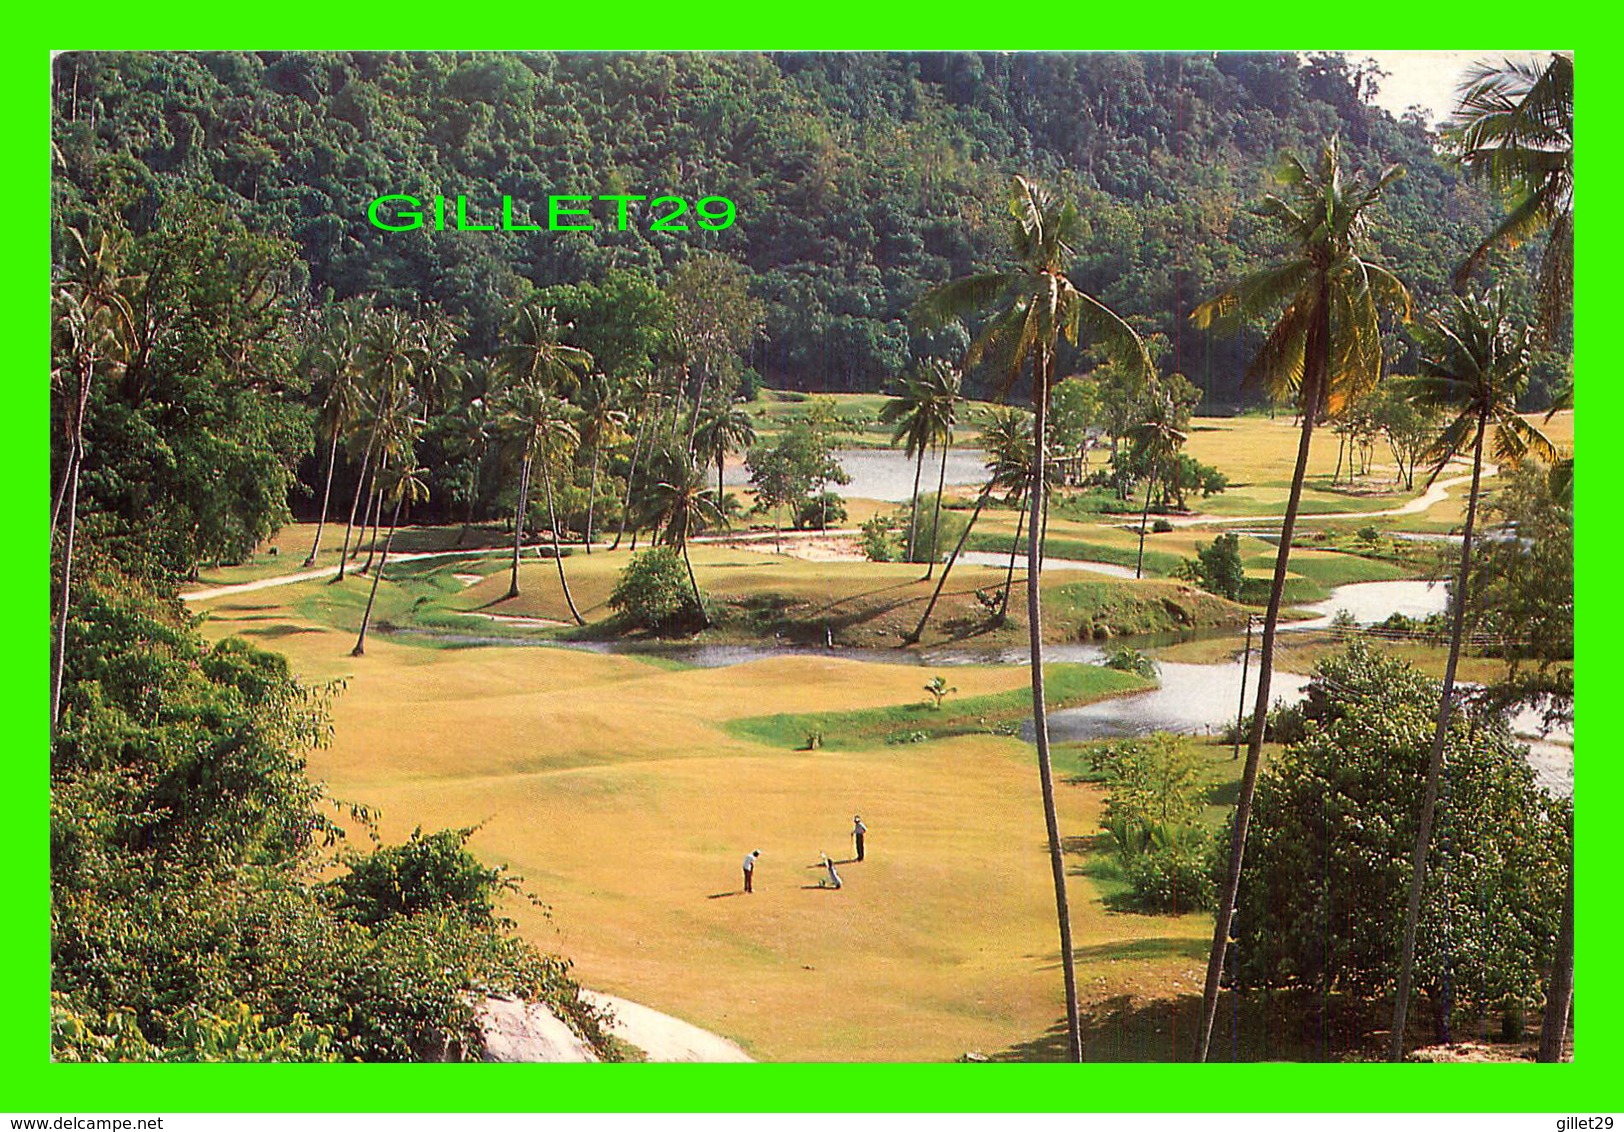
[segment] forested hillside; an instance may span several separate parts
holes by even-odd
[[[600,282],[613,267],[665,281],[694,251],[716,251],[743,263],[766,320],[745,361],[770,383],[808,389],[877,390],[920,355],[959,352],[961,327],[924,334],[905,315],[925,288],[995,262],[1008,175],[1032,174],[1077,201],[1087,225],[1071,277],[1140,327],[1171,340],[1165,367],[1191,376],[1213,402],[1235,403],[1255,335],[1221,338],[1189,327],[1189,308],[1261,261],[1271,239],[1251,209],[1282,152],[1306,153],[1340,133],[1353,166],[1405,165],[1374,222],[1373,249],[1400,268],[1424,310],[1447,291],[1448,275],[1501,209],[1488,189],[1456,178],[1418,116],[1397,121],[1368,102],[1380,73],[1339,55],[1243,54],[304,54],[268,52],[185,55],[68,54],[56,60],[58,225],[84,224],[88,212],[113,207],[138,237],[198,198],[219,203],[250,232],[288,237],[300,262],[292,288],[309,307],[357,296],[414,310],[435,303],[467,329],[466,354],[490,354],[514,298],[533,287]],[[539,211],[551,193],[725,196],[737,205],[737,222],[724,231],[652,232],[644,222],[586,232],[384,232],[366,222],[367,203],[389,193],[464,195],[490,212],[505,193]]]

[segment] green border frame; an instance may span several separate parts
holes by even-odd
[[[0,657],[0,699],[10,738],[0,819],[12,842],[0,886],[7,929],[0,936],[0,1097],[12,1112],[894,1111],[1606,1111],[1617,1106],[1617,1069],[1624,1042],[1606,1021],[1587,1026],[1574,1063],[1566,1066],[1165,1065],[758,1065],[754,1066],[434,1065],[427,1066],[53,1065],[48,1057],[48,595],[48,448],[47,333],[49,52],[60,49],[359,48],[1218,50],[1283,49],[1307,43],[1422,49],[1553,41],[1582,55],[1582,179],[1598,202],[1580,225],[1577,346],[1596,376],[1585,384],[1586,421],[1620,420],[1620,385],[1606,379],[1600,335],[1619,235],[1599,214],[1618,158],[1607,90],[1621,72],[1610,51],[1620,39],[1597,5],[1542,9],[1502,2],[1430,7],[1393,0],[1371,0],[1362,6],[1198,5],[1185,0],[1145,7],[1064,5],[1015,9],[945,0],[880,6],[850,1],[775,12],[730,0],[698,7],[628,6],[602,21],[563,21],[550,6],[342,8],[305,1],[233,6],[187,1],[158,7],[84,5],[9,19],[0,94],[8,125],[3,159],[14,187],[12,253],[0,280],[9,329],[6,439],[17,519],[8,558],[17,625]],[[1579,895],[1576,966],[1586,1018],[1609,1019],[1623,996],[1608,975],[1609,940],[1622,938],[1605,811],[1620,798],[1620,778],[1598,726],[1583,773],[1577,824]],[[1580,477],[1578,636],[1587,704],[1598,704],[1624,666],[1609,647],[1601,584],[1619,539],[1603,525],[1603,484]]]

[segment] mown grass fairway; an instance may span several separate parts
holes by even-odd
[[[446,556],[393,562],[380,589],[366,657],[348,657],[370,580],[313,580],[199,601],[210,635],[237,634],[287,654],[306,681],[346,680],[334,703],[336,741],[310,761],[337,797],[379,807],[382,835],[396,841],[417,828],[480,826],[471,844],[486,860],[511,865],[552,914],[515,902],[509,910],[533,941],[571,957],[583,982],[716,1030],[766,1060],[947,1060],[973,1049],[1007,1061],[1056,1057],[1062,996],[1040,802],[1031,747],[1006,733],[1028,714],[1026,668],[868,663],[809,652],[711,670],[651,657],[550,647],[467,647],[476,639],[614,636],[608,597],[629,555],[571,549],[565,565],[587,628],[569,626],[554,563],[526,549],[514,600],[499,528],[477,529],[459,551],[456,528],[402,530],[397,548]],[[1091,1060],[1183,1058],[1212,924],[1207,915],[1149,916],[1113,911],[1124,882],[1100,831],[1101,788],[1078,780],[1085,749],[1065,744],[1057,754],[1060,820],[1072,874],[1073,923]],[[735,547],[693,544],[694,567],[718,622],[703,640],[897,647],[931,593],[918,565],[812,561]],[[1054,569],[1043,576],[1048,636],[1056,641],[1237,623],[1238,608],[1165,579],[1132,583]],[[1438,550],[1358,533],[1447,528],[1459,494],[1419,515],[1309,522],[1291,560],[1288,600],[1312,601],[1344,582],[1436,575]],[[1237,480],[1231,513],[1267,514],[1296,435],[1288,420],[1203,421],[1190,445]],[[1024,644],[1024,569],[1017,568],[1009,624],[994,627],[978,596],[1003,584],[1000,567],[957,567],[924,643]],[[1048,553],[1131,565],[1138,552],[1137,516],[1053,515]],[[1073,704],[1140,686],[1133,676],[1064,664],[1049,672],[1051,704]],[[314,530],[304,525],[282,533],[278,557],[200,576],[215,585],[297,572]],[[1147,536],[1146,568],[1164,575],[1223,530],[1209,525]],[[1239,768],[1222,745],[1208,744],[1211,822],[1222,822]],[[1276,666],[1302,672],[1334,646],[1328,633],[1283,636]],[[1394,508],[1408,495],[1350,496],[1325,484],[1312,493],[1319,512]],[[1250,598],[1257,601],[1275,554],[1268,539],[1241,534]],[[1294,1056],[1293,1045],[1250,1020],[1239,1023],[1243,1057]],[[1239,637],[1190,641],[1160,654],[1168,660],[1218,661],[1239,651]],[[1016,514],[989,508],[970,546],[1006,550]],[[848,864],[853,813],[870,826],[869,860]],[[742,894],[738,861],[751,848],[763,849],[754,895]],[[839,860],[845,889],[818,888],[820,851]],[[954,688],[939,712],[928,707],[924,684],[939,674]],[[1442,650],[1404,643],[1393,649],[1434,670]],[[1463,678],[1492,679],[1502,663],[1468,657]],[[1321,441],[1311,470],[1328,481],[1336,445]],[[337,563],[331,529],[319,567]]]
[[[552,908],[551,919],[520,903],[510,910],[535,941],[573,957],[582,981],[715,1029],[764,1059],[950,1059],[972,1048],[994,1055],[1041,1039],[1060,1014],[1061,996],[1041,811],[1030,746],[1000,734],[966,734],[914,743],[853,742],[850,749],[794,750],[789,742],[752,740],[737,721],[780,713],[934,713],[922,707],[930,668],[789,656],[723,669],[672,669],[632,657],[543,648],[426,649],[375,637],[363,659],[349,659],[350,635],[298,617],[284,602],[307,584],[211,601],[210,635],[243,632],[286,653],[307,680],[348,679],[334,706],[336,740],[310,763],[336,796],[379,806],[383,835],[483,823],[472,844],[488,861],[509,863]],[[1198,977],[1205,917],[1150,917],[1109,913],[1086,877],[1074,879],[1073,911],[1084,990],[1095,999],[1150,992]],[[1028,683],[1024,667],[946,669],[955,692],[939,714],[950,721],[980,696],[1017,701]],[[1101,795],[1090,785],[1060,788],[1062,828],[1080,869],[1097,826]],[[869,860],[840,866],[847,886],[839,892],[816,888],[820,850],[844,862],[852,813],[871,826]],[[764,850],[755,895],[740,895],[739,858],[753,847]],[[1100,689],[1133,685],[1132,677],[1085,673]]]

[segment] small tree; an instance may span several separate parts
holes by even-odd
[[[1197,570],[1200,586],[1209,592],[1233,601],[1239,600],[1244,582],[1244,569],[1239,551],[1239,536],[1233,533],[1218,535],[1207,547],[1197,548]]]
[[[697,613],[683,562],[676,546],[660,545],[633,555],[621,575],[608,601],[609,606],[632,623],[654,631],[665,629]]]

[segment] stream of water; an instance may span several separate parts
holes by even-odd
[[[1235,721],[1243,699],[1239,659],[1207,664],[1160,662],[1160,688],[1050,713],[1051,736],[1058,741],[1133,736],[1160,730],[1214,734]],[[653,645],[612,642],[560,642],[555,640],[435,633],[435,638],[451,644],[562,647],[598,652],[653,655],[705,668],[725,667],[773,657],[819,655],[854,661],[938,668],[974,664],[1026,664],[1026,649],[820,649],[783,645],[745,644]],[[1289,625],[1293,629],[1324,627],[1338,610],[1347,609],[1361,625],[1377,623],[1396,611],[1416,618],[1444,610],[1447,595],[1442,584],[1413,581],[1353,583],[1335,589],[1327,600],[1307,606],[1321,616]],[[1541,735],[1541,717],[1531,708],[1513,717],[1513,729],[1530,748],[1529,761],[1542,785],[1556,795],[1571,796],[1573,785],[1573,737],[1571,727]],[[1099,663],[1106,650],[1095,644],[1055,644],[1045,647],[1046,660],[1057,663]],[[1308,677],[1276,671],[1271,682],[1271,700],[1290,703],[1301,699]],[[1151,648],[1190,638],[1190,634],[1131,640],[1134,647]],[[1058,560],[1045,564],[1052,569],[1121,569],[1097,563],[1064,563]],[[1256,693],[1257,665],[1253,656],[1243,700],[1249,707]],[[1032,738],[1030,720],[1022,734]]]

